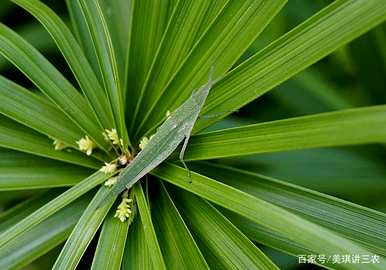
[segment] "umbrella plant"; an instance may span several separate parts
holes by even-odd
[[[0,23],[0,54],[21,71],[37,89],[31,89],[0,75],[0,175],[0,191],[40,190],[0,213],[0,269],[20,269],[53,249],[55,269],[84,269],[88,258],[91,269],[279,269],[266,251],[277,250],[329,269],[386,269],[386,215],[378,211],[309,189],[219,161],[226,158],[231,161],[247,155],[326,147],[386,142],[386,105],[378,105],[347,109],[207,131],[210,127],[349,42],[386,20],[386,2],[378,0],[336,0],[262,49],[245,56],[248,49],[286,4],[287,0],[196,0],[116,0],[66,0],[71,25],[39,0],[10,0],[37,19],[52,38],[69,67],[71,75],[59,70],[28,41],[5,24]],[[343,263],[336,258],[350,258]]]

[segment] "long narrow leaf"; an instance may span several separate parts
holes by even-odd
[[[137,215],[129,229],[128,238],[126,242],[125,252],[122,263],[122,269],[127,270],[133,269],[150,270],[154,269],[152,265],[152,261],[148,246],[145,237],[141,219],[139,215]]]
[[[313,115],[257,124],[246,126],[216,131],[192,137],[191,143],[189,144],[186,159],[191,160],[207,159],[261,153],[321,147],[346,145],[370,143],[379,143],[386,142],[386,105],[375,106]]]
[[[92,170],[55,161],[45,159],[40,164],[28,165],[28,162],[22,166],[16,166],[12,167],[0,165],[0,191],[8,190],[25,189],[48,188],[57,187],[72,186],[88,176],[92,173]]]
[[[199,0],[195,1],[179,1],[162,39],[150,71],[141,91],[133,118],[131,129],[137,126],[136,118],[137,114],[144,115],[150,104],[161,95],[164,88],[184,60],[196,41],[195,39],[202,21],[211,3],[204,0]]]
[[[84,16],[81,10],[80,1],[66,0],[66,4],[69,14],[71,22],[72,30],[78,41],[83,50],[84,54],[86,55],[87,59],[96,75],[98,80],[101,85],[103,84],[103,80],[94,48],[92,38],[90,33]]]
[[[247,61],[227,74],[214,88],[203,111],[204,114],[217,115],[211,119],[202,119],[196,127],[196,131],[200,130],[265,93],[292,76],[316,62],[341,46],[362,34],[386,19],[386,2],[377,0],[362,1],[352,0],[337,0],[327,7],[252,57]]]
[[[87,23],[88,28],[91,34],[95,51],[98,61],[103,80],[105,91],[106,89],[109,101],[112,108],[116,126],[120,136],[124,142],[124,148],[126,149],[129,143],[124,116],[123,91],[121,82],[122,78],[120,78],[115,54],[108,27],[98,1],[90,0],[80,0],[81,9]]]
[[[370,252],[353,242],[333,232],[281,208],[236,189],[198,174],[192,172],[190,180],[187,171],[175,165],[167,164],[152,171],[152,173],[158,177],[211,201],[216,204],[239,214],[261,225],[281,234],[296,244],[296,242],[317,254],[371,254]],[[381,269],[386,266],[386,262],[382,261],[380,264],[373,265],[372,268],[377,269]],[[350,269],[361,269],[360,265],[350,265]],[[341,268],[346,268],[342,264]]]
[[[121,222],[118,218],[114,217],[116,209],[112,208],[103,223],[103,226],[100,234],[98,243],[97,247],[92,264],[91,270],[95,270],[99,269],[102,270],[107,269],[112,270],[116,269],[116,270],[120,269],[126,241],[130,222]]]
[[[65,151],[56,151],[54,148],[53,141],[42,135],[5,117],[0,114],[0,146],[6,148],[20,151],[57,160],[75,164],[86,167],[95,168],[100,167],[100,163],[97,161],[78,152],[63,150]]]
[[[73,72],[73,73],[90,104],[104,128],[112,129],[113,117],[111,108],[106,99],[106,95],[97,78],[75,38],[65,24],[53,11],[40,1],[35,0],[31,1],[27,0],[14,0],[12,1],[25,9],[38,19],[47,30],[55,41],[67,61]]]
[[[136,201],[141,219],[146,241],[151,255],[152,262],[154,269],[166,269],[165,263],[163,257],[158,241],[151,217],[150,209],[140,183],[138,183],[132,187],[135,194]]]
[[[162,112],[171,111],[178,107],[191,93],[194,89],[200,85],[205,81],[211,66],[215,65],[215,73],[214,78],[217,78],[225,73],[237,60],[241,55],[264,29],[285,3],[285,0],[249,0],[245,1],[229,1],[211,25],[196,44],[180,68],[170,80],[166,87],[162,85],[165,91],[161,98],[157,96],[147,101],[141,109],[143,113],[139,118],[142,124],[137,126],[138,130],[137,135],[141,135],[146,131],[152,128],[162,120],[163,116]]]
[[[160,246],[164,255],[165,262],[168,269],[207,269],[209,268],[200,250],[194,240],[172,200],[162,182],[160,182],[151,197],[152,209],[152,215]]]
[[[104,181],[109,178],[109,175],[105,175],[105,173],[97,172],[82,181],[51,201],[47,204],[40,208],[18,223],[12,227],[0,234],[0,246],[5,244],[31,228],[35,225],[40,223],[67,205],[75,200],[95,187],[100,184]]]
[[[33,46],[28,43],[16,33],[3,24],[0,24],[0,53],[15,65],[19,69],[44,93],[73,121],[81,128],[82,128],[89,137],[94,139],[95,143],[103,149],[107,149],[107,144],[102,134],[100,127],[84,97],[65,79],[61,73],[36,50]]]
[[[386,172],[384,169],[383,161],[374,159],[360,151],[355,151],[351,148],[324,148],[310,149],[298,151],[278,152],[246,156],[239,158],[223,159],[220,163],[237,168],[243,169],[280,179],[284,179],[289,182],[305,187],[329,194],[338,194],[347,198],[351,196],[359,197],[363,194],[379,194],[386,190]],[[361,148],[355,146],[355,149],[360,150]]]
[[[255,174],[225,166],[211,165],[207,163],[200,163],[200,168],[205,174],[226,184],[234,187],[247,193],[293,212],[342,235],[378,254],[386,256],[386,248],[384,244],[386,241],[386,214],[358,205],[327,195],[314,191],[257,174]]]
[[[63,141],[67,146],[77,147],[76,141],[83,136],[82,131],[52,103],[44,98],[12,82],[4,77],[0,76],[0,92],[1,96],[0,105],[0,113],[1,113],[23,124],[51,137]]]
[[[0,214],[0,232],[3,232],[4,230],[9,228],[39,208],[60,194],[60,191],[54,190],[50,190],[37,195],[31,197],[13,206]]]
[[[117,65],[122,84],[123,90],[124,92],[124,81],[126,76],[125,72],[127,67],[127,58],[130,34],[132,29],[133,12],[135,0],[118,0],[114,1],[106,0],[99,0],[104,17],[109,31],[117,62]]]
[[[90,196],[83,196],[82,198],[67,206],[30,230],[22,234],[17,238],[0,247],[0,269],[19,269],[41,256],[61,243],[67,238],[90,200]]]
[[[103,200],[103,206],[99,207],[102,198],[104,198],[104,194],[108,191],[108,187],[102,186],[92,200],[80,218],[57,259],[52,269],[75,269],[87,247],[96,233],[114,202],[115,198],[111,198],[108,200]]]
[[[175,5],[176,0],[165,0],[161,1],[133,1],[134,5],[132,27],[130,35],[130,44],[127,61],[128,63],[125,81],[126,113],[128,123],[133,123],[135,110],[139,102],[140,93],[161,40]]]
[[[255,245],[232,224],[217,210],[207,202],[194,195],[184,192],[176,191],[175,193],[178,203],[179,208],[184,218],[188,223],[190,228],[194,231],[194,234],[199,241],[198,242],[207,256],[208,262],[212,268],[231,269],[278,269],[262,251],[258,249]]]

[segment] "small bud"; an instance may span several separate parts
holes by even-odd
[[[131,207],[133,200],[128,198],[128,193],[127,191],[122,194],[122,200],[120,204],[118,206],[115,214],[114,217],[117,217],[121,222],[125,222],[130,216],[132,212]]]
[[[65,149],[67,147],[63,141],[56,139],[54,139],[53,144],[54,144],[55,150],[59,151]]]
[[[117,168],[116,164],[114,163],[105,163],[105,164],[100,170],[100,171],[106,173],[104,174],[109,174],[115,172]]]
[[[143,137],[140,142],[139,147],[142,151],[144,148],[145,148],[149,141],[148,137]]]
[[[118,179],[118,177],[111,177],[111,178],[106,181],[105,181],[104,185],[110,188],[115,185]]]
[[[96,147],[93,141],[86,135],[84,138],[82,138],[78,141],[77,142],[78,145],[80,150],[86,152],[87,155],[91,155],[94,148]]]
[[[117,130],[114,128],[110,130],[106,130],[108,129],[104,130],[106,131],[107,137],[114,145],[120,145],[121,143],[121,141],[118,136]]]

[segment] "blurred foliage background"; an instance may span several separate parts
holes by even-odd
[[[287,81],[226,119],[211,127],[210,130],[247,124],[356,107],[386,103],[386,25],[382,24],[376,28],[333,53],[316,64]],[[385,145],[367,145],[362,146],[316,149],[255,155],[241,158],[223,159],[218,162],[268,175],[379,210],[386,213],[386,156]],[[71,82],[75,81],[64,60],[48,34],[39,23],[23,10],[6,1],[0,1],[0,18],[2,22],[14,29],[41,51]],[[251,55],[294,27],[331,2],[327,0],[289,0],[286,6],[242,57],[239,62],[243,61]],[[0,56],[0,73],[26,87],[32,88],[32,84],[15,68]],[[0,192],[0,208],[4,209],[22,199],[40,191],[22,191]],[[272,250],[266,251],[279,266],[288,269],[300,269],[296,259]],[[33,263],[28,269],[42,269],[53,260],[60,249],[59,247]],[[68,17],[64,0],[50,0],[45,2],[64,18]],[[82,260],[87,260],[87,256]]]

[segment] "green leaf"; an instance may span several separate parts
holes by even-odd
[[[92,38],[93,44],[102,76],[105,90],[106,90],[109,101],[112,108],[115,121],[120,138],[122,138],[124,142],[124,149],[126,149],[129,143],[124,116],[123,92],[121,82],[122,78],[120,78],[115,54],[112,42],[107,25],[98,1],[90,0],[80,1],[81,9],[86,21],[90,33]]]
[[[386,241],[386,214],[355,204],[324,194],[315,191],[257,174],[224,166],[214,165],[207,163],[200,163],[199,169],[207,175],[228,185],[271,203],[286,209],[307,219],[313,222],[329,229],[367,248],[373,252],[381,255],[386,256],[386,248],[384,244]]]
[[[181,67],[172,76],[166,86],[161,85],[162,90],[157,90],[157,85],[152,85],[154,93],[160,92],[164,93],[161,97],[154,95],[151,100],[146,100],[146,104],[141,107],[142,114],[137,118],[141,120],[141,125],[136,126],[138,130],[136,136],[140,136],[150,129],[155,128],[157,123],[161,121],[166,110],[174,111],[181,103],[191,95],[192,90],[203,84],[206,80],[208,72],[213,65],[215,65],[215,73],[213,77],[217,78],[225,73],[237,60],[268,24],[286,2],[285,0],[277,0],[273,1],[269,0],[248,0],[246,1],[229,1],[196,44],[184,61]]]
[[[151,217],[150,209],[140,183],[133,186],[133,191],[135,195],[136,201],[141,219],[145,237],[146,242],[149,249],[149,253],[151,254],[152,264],[154,269],[166,269],[165,263],[162,254],[158,241]]]
[[[83,197],[67,206],[44,221],[21,235],[17,238],[0,247],[0,269],[19,269],[46,253],[64,241],[68,236],[90,200],[90,196],[83,196]]]
[[[105,270],[103,269],[119,270],[121,266],[121,263],[124,251],[129,227],[130,223],[128,221],[122,222],[114,216],[116,209],[113,207],[103,223],[103,226],[100,234],[98,243],[96,251],[93,260],[91,269],[95,270],[98,269]]]
[[[179,208],[184,218],[194,233],[194,235],[205,255],[209,264],[213,269],[217,268],[222,269],[278,269],[263,252],[259,250],[256,246],[216,209],[207,202],[194,195],[178,190],[173,193],[177,199]]]
[[[112,129],[113,117],[111,108],[106,98],[105,93],[98,80],[82,50],[75,38],[62,20],[51,9],[41,2],[36,0],[31,1],[27,0],[11,0],[28,11],[36,18],[37,18],[50,34],[54,40],[64,56],[85,95],[99,120],[104,128]]]
[[[327,7],[267,47],[227,74],[214,88],[202,113],[210,115],[220,115],[211,119],[201,120],[196,127],[195,131],[199,131],[260,96],[302,70],[313,64],[333,51],[369,30],[386,19],[386,2],[377,0],[371,0],[363,2],[355,0],[337,0]]]
[[[278,232],[273,231],[273,230],[256,223],[234,212],[222,208],[221,211],[229,220],[251,240],[257,243],[259,243],[272,248],[286,253],[294,256],[298,256],[304,254],[313,254],[316,252],[298,243],[295,243],[288,238],[284,236]]]
[[[315,68],[310,67],[292,78],[271,92],[274,98],[280,101],[285,105],[289,107],[297,113],[302,115],[307,114],[318,113],[336,110],[347,109],[353,107],[350,101],[343,97],[342,92],[334,83],[326,79],[324,74],[321,73]]]
[[[198,30],[196,36],[195,40],[199,40],[201,37],[210,26],[214,20],[226,6],[228,4],[228,0],[213,0],[208,7],[205,14],[202,19]]]
[[[114,1],[106,0],[100,0],[101,9],[105,19],[110,35],[116,58],[119,75],[121,79],[123,92],[125,88],[124,80],[126,76],[127,58],[129,42],[129,37],[132,29],[133,11],[136,0],[118,0]]]
[[[346,145],[370,143],[386,142],[386,105],[376,106],[326,113],[275,121],[216,131],[192,137],[186,156],[186,160],[196,160],[245,155],[268,152],[272,152],[301,149],[321,147]]]
[[[241,215],[261,225],[281,234],[295,244],[299,244],[314,252],[312,254],[324,254],[328,255],[337,254],[370,254],[370,252],[353,242],[331,231],[309,221],[282,208],[221,183],[193,172],[190,179],[187,171],[175,165],[168,164],[158,167],[152,171],[152,174],[177,186],[211,201],[218,205]],[[381,269],[386,266],[386,262],[382,261],[380,264],[372,265],[373,269]],[[361,269],[360,265],[350,264],[351,269]]]
[[[156,53],[169,20],[171,16],[177,1],[175,0],[164,0],[162,1],[132,1],[134,5],[128,57],[127,61],[128,63],[124,87],[126,104],[126,118],[128,123],[133,123],[134,112],[137,106],[142,88]]]
[[[179,68],[193,46],[198,39],[202,33],[198,33],[201,23],[204,18],[211,3],[204,0],[191,1],[179,1],[165,31],[165,33],[149,72],[136,103],[136,108],[134,112],[132,124],[129,130],[135,130],[138,125],[138,121],[142,121],[141,117],[135,119],[138,114],[143,115],[152,103],[162,95],[164,88],[170,79]]]
[[[20,200],[25,200],[35,195],[41,194],[46,190],[31,190],[33,191],[27,190],[17,190],[13,191],[6,191],[0,192],[0,204],[2,208],[8,208],[16,203],[22,201]]]
[[[102,197],[104,199],[104,193],[108,192],[108,187],[102,186],[92,200],[80,218],[57,259],[52,269],[75,269],[87,247],[96,233],[114,202],[115,198],[111,198],[108,200],[103,200],[103,205],[100,206]]]
[[[37,49],[46,53],[53,54],[57,52],[57,48],[54,42],[49,35],[45,30],[39,23],[35,22],[29,22],[26,24],[24,24],[14,29],[16,32],[35,47]],[[11,63],[5,58],[0,54],[0,71],[4,71],[8,69]],[[14,8],[16,6],[9,1],[9,2]]]
[[[5,244],[31,228],[36,225],[40,223],[57,212],[64,207],[75,200],[95,187],[110,177],[110,175],[106,175],[98,171],[60,195],[22,220],[14,226],[10,228],[1,234],[0,235],[0,246]]]
[[[0,53],[15,65],[19,69],[46,95],[75,123],[91,138],[92,138],[99,147],[106,150],[107,144],[101,132],[101,129],[85,99],[63,76],[60,72],[37,51],[33,46],[28,43],[16,33],[3,24],[0,24]]]
[[[88,169],[47,159],[38,159],[38,162],[35,161],[35,157],[31,157],[27,162],[20,166],[20,162],[16,162],[13,166],[9,164],[3,166],[0,161],[0,191],[8,190],[23,189],[49,188],[54,187],[72,186],[79,182],[86,177],[90,175],[93,171]],[[4,158],[0,151],[0,159]],[[18,158],[16,155],[14,158]]]
[[[379,194],[386,190],[386,173],[383,160],[377,160],[370,157],[371,152],[353,151],[359,147],[353,149],[349,148],[321,148],[296,151],[268,153],[221,160],[222,165],[223,164],[280,179],[284,179],[288,182],[329,194],[338,194],[346,198],[350,198],[353,196],[360,198],[362,194]]]
[[[152,265],[151,254],[149,253],[149,249],[145,237],[145,233],[142,224],[141,219],[138,214],[129,228],[128,238],[126,242],[125,251],[122,262],[122,270],[136,269],[145,270],[149,270],[153,269]]]
[[[152,215],[156,232],[164,257],[166,265],[168,269],[207,269],[209,268],[205,260],[183,220],[176,207],[161,181],[157,186],[157,187],[151,195]]]
[[[54,190],[50,190],[33,196],[23,201],[0,213],[0,233],[14,225],[22,219],[24,218],[60,194],[60,191]]]
[[[76,140],[77,140],[83,136],[82,131],[53,104],[44,98],[14,83],[4,77],[0,76],[0,93],[1,97],[0,104],[0,113],[1,113],[13,119],[50,137],[63,141],[67,145],[77,148]]]
[[[72,31],[76,37],[93,70],[96,75],[98,80],[101,85],[103,84],[103,80],[94,48],[92,38],[90,33],[84,16],[81,10],[80,1],[66,0],[66,4],[69,14],[71,22],[72,27]]]
[[[92,158],[86,156],[78,152],[64,150],[62,151],[58,151],[54,150],[53,141],[44,136],[1,115],[0,116],[0,146],[6,148],[20,151],[65,162],[91,168],[99,168],[101,163]]]

